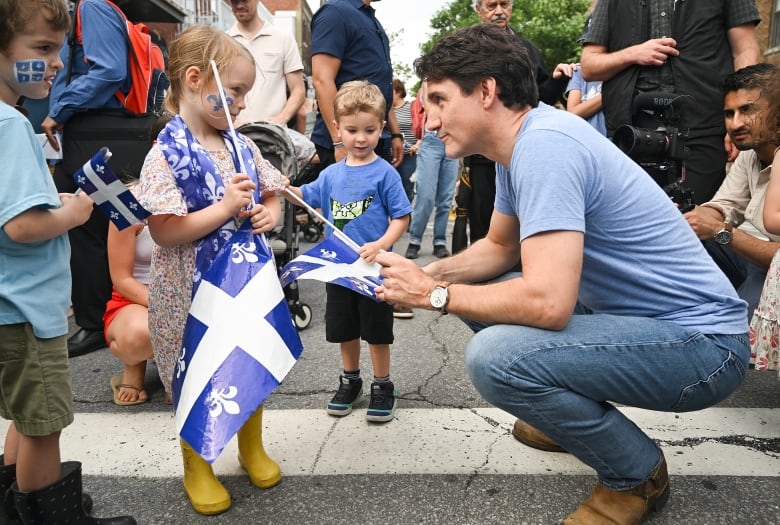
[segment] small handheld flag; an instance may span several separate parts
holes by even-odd
[[[111,152],[104,146],[95,155],[73,174],[73,178],[80,189],[84,191],[116,226],[120,230],[140,222],[151,214],[142,207],[124,183],[120,181],[107,164],[111,156]]]
[[[364,261],[354,247],[347,243],[338,235],[330,235],[324,240],[303,254],[295,258],[283,267],[280,280],[283,287],[298,279],[312,279],[339,285],[345,287],[376,300],[374,289],[381,285],[382,278],[379,272],[380,268],[379,264],[370,264]]]

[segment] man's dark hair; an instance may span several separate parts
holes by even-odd
[[[526,51],[519,43],[515,36],[507,33],[495,24],[479,24],[457,30],[438,41],[431,51],[416,60],[414,64],[415,71],[421,79],[436,81],[448,79],[457,84],[464,95],[470,95],[484,78],[494,78],[498,87],[498,97],[506,107],[518,109],[527,106],[536,107],[538,103],[538,91],[533,68]]]
[[[761,63],[744,67],[732,73],[725,78],[724,83],[724,93],[733,92],[742,89],[761,89],[766,86],[767,80],[771,73],[777,69],[774,65],[767,63]]]

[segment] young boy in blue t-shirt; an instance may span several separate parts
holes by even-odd
[[[82,523],[87,517],[85,505],[91,510],[91,500],[81,493],[81,467],[79,462],[60,463],[59,433],[74,420],[66,338],[68,329],[67,314],[71,289],[68,230],[85,222],[94,208],[87,194],[58,194],[42,151],[30,123],[14,106],[21,96],[37,100],[47,96],[55,74],[64,67],[58,54],[71,20],[64,0],[0,0],[0,150],[4,166],[0,173],[0,416],[11,421],[0,458],[0,523]],[[115,525],[135,525],[135,519],[124,517],[111,520]]]
[[[397,171],[375,153],[385,121],[386,102],[378,87],[366,81],[352,81],[342,85],[334,99],[334,113],[340,141],[333,146],[346,148],[347,155],[344,160],[326,168],[314,182],[289,189],[314,208],[322,208],[325,217],[360,246],[359,253],[366,262],[373,263],[379,251],[388,251],[407,229],[412,209]],[[374,373],[366,419],[375,422],[387,422],[394,418],[396,390],[390,379],[390,345],[393,341],[393,309],[390,304],[379,302],[337,285],[327,283],[326,324],[326,338],[328,342],[339,343],[343,367],[339,389],[327,406],[327,413],[336,416],[346,416],[363,393],[359,367],[361,339],[368,342]]]

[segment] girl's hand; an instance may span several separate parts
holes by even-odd
[[[252,200],[252,192],[256,187],[246,174],[238,173],[232,179],[226,186],[223,198],[219,203],[226,208],[231,216],[244,217],[248,215],[246,209],[250,204]]]
[[[256,204],[252,209],[248,211],[254,234],[260,234],[271,230],[275,225],[276,221],[271,211],[265,206],[261,204]]]
[[[284,176],[282,178],[282,187],[284,188],[288,188],[290,185],[290,180],[288,177]]]

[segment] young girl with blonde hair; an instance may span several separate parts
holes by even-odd
[[[168,72],[171,84],[166,100],[167,109],[176,114],[159,135],[143,166],[138,194],[142,205],[153,214],[148,220],[149,230],[158,246],[153,251],[149,290],[149,316],[152,345],[159,372],[167,394],[171,394],[172,377],[181,346],[193,288],[241,221],[250,220],[254,234],[272,230],[282,213],[275,191],[281,189],[282,175],[261,154],[252,141],[240,135],[234,143],[216,80],[209,62],[215,61],[232,121],[245,106],[245,96],[256,80],[253,58],[246,49],[224,33],[206,26],[192,26],[171,43]],[[210,465],[182,440],[181,445],[184,462],[184,489],[193,507],[200,514],[218,514],[231,507],[230,494],[216,478]],[[263,451],[261,429],[262,405],[238,431],[239,461],[255,485],[266,489],[281,480],[280,468]],[[245,165],[247,173],[237,173]]]

